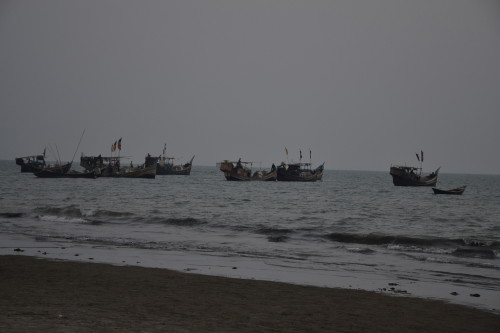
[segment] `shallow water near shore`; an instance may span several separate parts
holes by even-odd
[[[193,166],[191,176],[158,176],[154,179],[40,179],[31,174],[22,174],[13,161],[0,161],[0,254],[15,253],[73,260],[95,261],[176,269],[196,273],[271,280],[331,287],[358,288],[393,294],[437,298],[452,302],[496,311],[500,310],[500,176],[490,175],[440,174],[437,187],[445,189],[468,185],[463,196],[434,195],[430,187],[414,188],[393,186],[389,172],[336,171],[326,170],[322,182],[308,183],[265,182],[227,182],[216,167]]]

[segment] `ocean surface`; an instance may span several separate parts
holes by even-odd
[[[428,297],[500,312],[500,175],[441,174],[437,188],[451,188],[468,185],[463,196],[434,195],[430,187],[393,187],[390,172],[374,172],[325,170],[323,181],[310,183],[270,182],[228,182],[215,166],[194,166],[190,176],[158,176],[154,179],[40,179],[31,174],[21,173],[14,161],[0,161],[0,254],[34,255],[42,257],[167,268],[196,273],[246,278],[263,279],[320,286],[365,289],[400,296]]]

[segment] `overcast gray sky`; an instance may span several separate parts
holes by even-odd
[[[0,6],[0,159],[12,159],[17,156],[40,153],[48,145],[57,145],[63,160],[71,160],[82,131],[86,130],[78,153],[108,155],[112,142],[123,137],[121,155],[131,156],[134,163],[142,162],[146,153],[159,154],[166,142],[168,153],[184,161],[196,154],[195,164],[212,166],[221,159],[241,159],[262,162],[263,167],[286,160],[285,147],[289,150],[289,160],[299,161],[299,149],[308,161],[311,148],[313,164],[325,161],[327,169],[379,170],[388,171],[391,163],[417,164],[415,153],[423,149],[425,156],[424,169],[430,170],[442,165],[442,172],[500,173],[500,1],[466,0],[372,1],[214,0],[144,1],[115,0],[75,1],[11,1],[1,0]]]

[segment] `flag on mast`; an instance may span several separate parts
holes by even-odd
[[[121,137],[118,141],[118,148],[121,152],[121,143],[122,139]]]
[[[424,155],[422,149],[421,151],[421,162],[425,161],[424,160]]]
[[[302,160],[302,153],[300,149],[300,160]]]
[[[285,150],[287,157],[288,155],[288,151],[286,147],[285,146]]]
[[[417,152],[416,155],[416,156],[419,162],[420,162],[420,158]]]
[[[112,146],[112,151],[114,152],[116,150],[117,142],[116,140]]]

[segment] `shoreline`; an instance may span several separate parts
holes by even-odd
[[[419,281],[402,276],[392,276],[359,271],[355,273],[339,269],[327,270],[311,270],[307,265],[302,267],[300,262],[289,263],[285,261],[265,260],[259,258],[236,256],[227,256],[227,254],[188,253],[176,251],[165,251],[120,247],[112,247],[49,241],[38,239],[35,243],[31,238],[19,235],[0,235],[0,255],[16,255],[31,256],[46,259],[108,264],[120,266],[132,265],[147,268],[157,268],[203,275],[252,280],[272,281],[297,285],[354,290],[363,290],[398,297],[412,297],[442,301],[447,303],[461,305],[500,314],[500,301],[497,291],[473,286],[463,286],[457,283],[441,284],[430,281]]]
[[[500,315],[482,310],[435,300],[409,297],[397,297],[370,291],[307,286],[278,282],[231,278],[173,271],[166,269],[49,259],[20,255],[1,255],[0,260],[0,330],[11,332],[29,332],[33,331],[72,332],[116,331],[129,332],[320,332],[343,331],[366,332],[382,331],[387,332],[468,332],[473,331],[496,332],[500,326]]]

